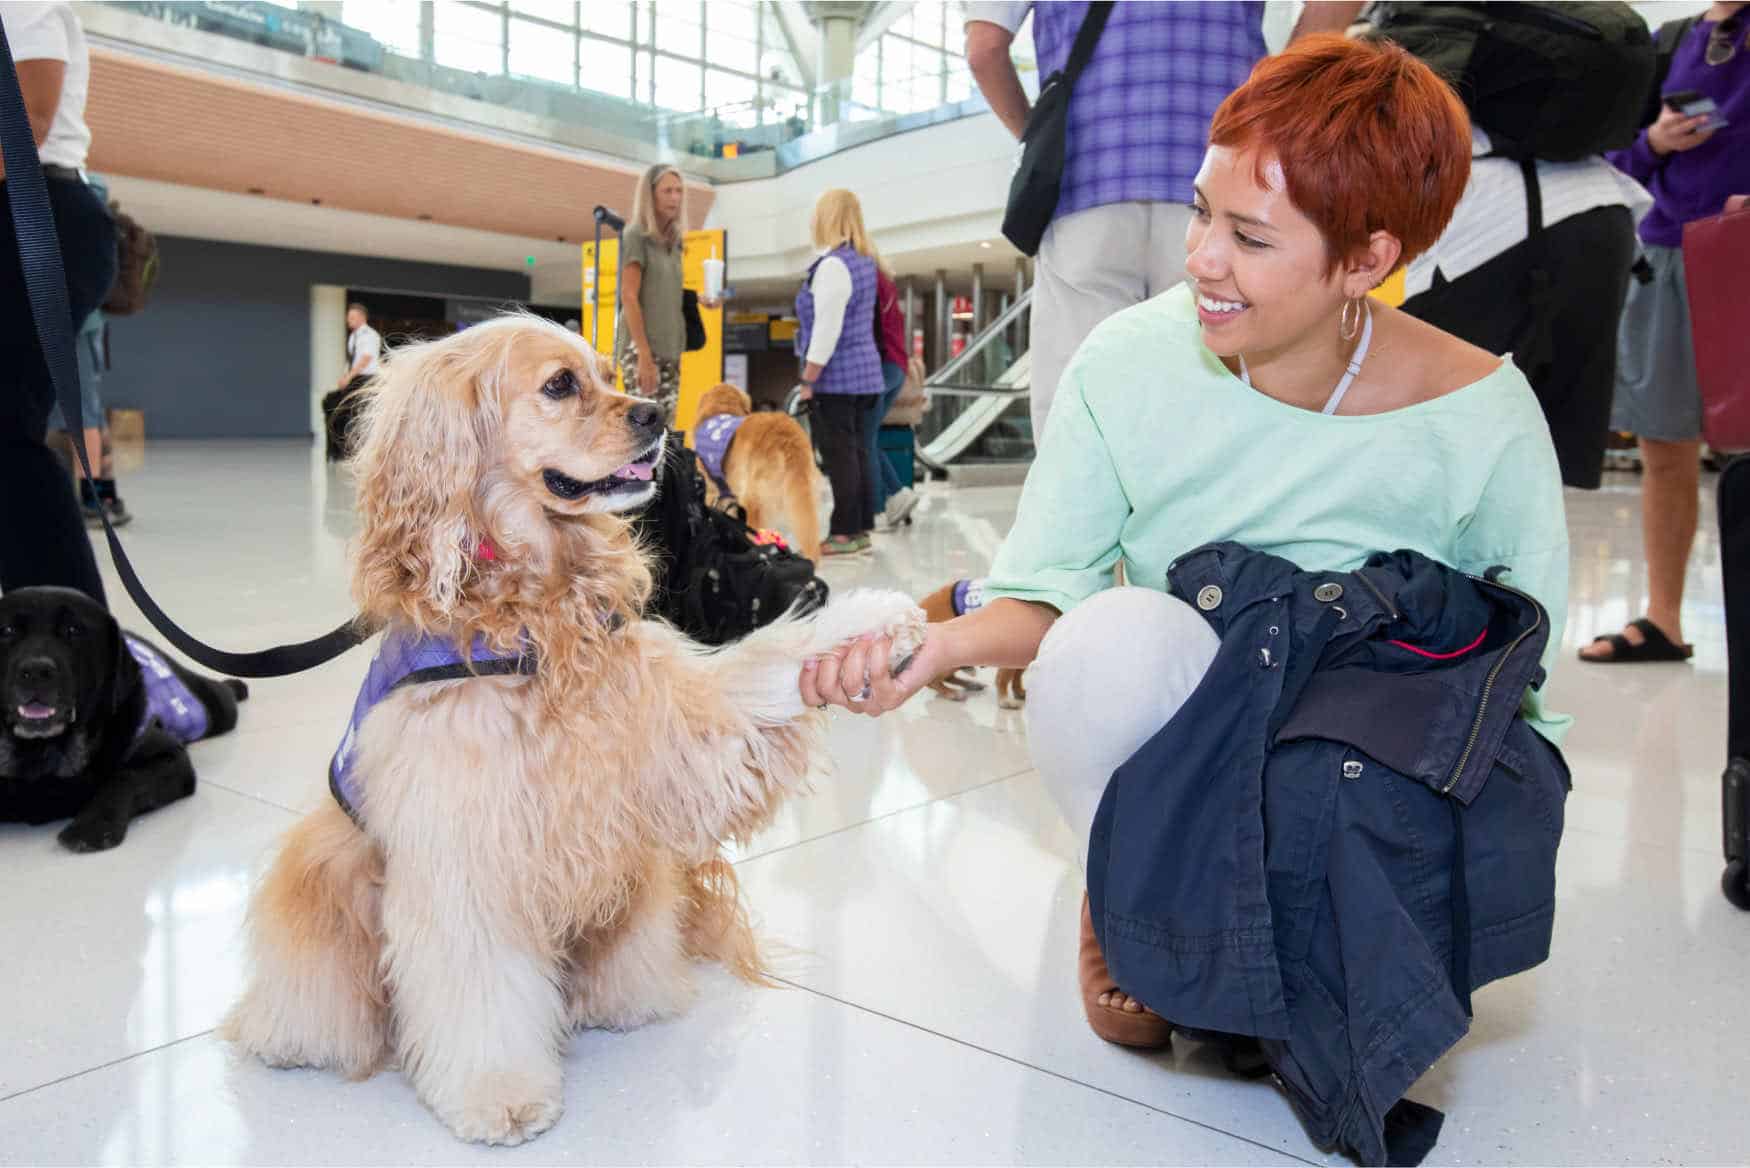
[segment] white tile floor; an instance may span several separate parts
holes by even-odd
[[[988,694],[961,707],[927,697],[881,724],[843,717],[832,731],[838,771],[738,856],[746,891],[769,936],[785,945],[786,990],[755,990],[715,975],[690,1015],[631,1035],[585,1034],[571,1044],[565,1118],[536,1143],[508,1152],[456,1144],[392,1072],[363,1083],[239,1062],[209,1032],[240,986],[238,929],[250,879],[274,836],[325,794],[322,772],[366,661],[362,652],[301,678],[257,683],[237,733],[194,748],[202,783],[195,797],[138,821],[121,849],[83,858],[57,849],[53,829],[0,828],[0,934],[9,940],[0,975],[0,1163],[1210,1163],[1324,1162],[1274,1088],[1232,1080],[1196,1045],[1145,1057],[1102,1044],[1087,1032],[1074,991],[1075,844],[1030,772],[1019,715],[1000,711]],[[1552,682],[1560,706],[1581,716],[1569,751],[1576,779],[1561,856],[1555,953],[1544,967],[1479,993],[1475,1030],[1411,1094],[1450,1111],[1435,1163],[1743,1163],[1749,1154],[1750,923],[1719,896],[1718,775],[1724,747],[1725,676],[1716,542],[1708,506],[1691,586],[1693,665],[1600,669],[1565,661]],[[207,638],[239,648],[311,634],[345,616],[344,541],[351,524],[347,487],[299,444],[159,444],[123,483],[138,520],[123,533],[142,573],[169,610]],[[835,587],[870,581],[921,592],[986,566],[1014,511],[1014,489],[935,489],[912,529],[879,539],[875,556],[827,566]],[[1641,609],[1635,479],[1570,498],[1575,566],[1569,641],[1615,626]]]

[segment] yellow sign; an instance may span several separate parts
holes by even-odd
[[[587,340],[593,337],[595,349],[615,360],[616,294],[618,283],[618,238],[603,238],[598,269],[593,241],[581,245],[583,301],[581,316],[582,334]],[[706,334],[706,346],[682,356],[680,390],[675,422],[678,429],[690,430],[698,403],[704,392],[723,381],[723,308],[710,309],[701,304],[700,311]],[[704,287],[703,262],[713,254],[727,260],[726,233],[720,229],[690,231],[685,234],[682,261],[684,286],[700,293]],[[623,377],[616,380],[623,391]],[[601,322],[596,326],[598,308]]]
[[[1406,279],[1406,270],[1401,267],[1370,294],[1390,307],[1399,307],[1405,299]]]

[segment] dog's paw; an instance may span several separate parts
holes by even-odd
[[[460,1105],[440,1111],[440,1117],[456,1136],[465,1141],[503,1146],[519,1145],[538,1136],[553,1126],[564,1110],[559,1084],[544,1085],[531,1075],[509,1072],[475,1075],[461,1093]]]
[[[116,823],[102,820],[87,822],[75,821],[57,835],[59,842],[70,851],[77,853],[89,853],[112,849],[124,841],[127,831],[127,822]]]
[[[847,642],[865,635],[889,636],[893,640],[892,659],[896,663],[910,656],[923,643],[926,619],[923,610],[906,594],[890,590],[858,589],[834,598],[812,620],[812,654],[827,653]]]
[[[1019,710],[1025,708],[1025,702],[1022,698],[1011,696],[1001,696],[999,699],[999,708],[1006,710]]]

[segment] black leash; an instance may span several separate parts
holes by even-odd
[[[85,429],[73,350],[73,331],[63,263],[44,176],[5,32],[0,28],[0,151],[5,163],[5,188],[36,332],[61,410],[75,437],[73,447],[88,479],[96,479],[83,442],[77,437]],[[354,619],[311,641],[245,653],[226,652],[203,643],[176,624],[148,594],[121,545],[105,510],[99,510],[113,561],[127,591],[155,628],[183,654],[211,669],[230,675],[259,678],[287,675],[314,668],[362,642],[365,635]],[[3,327],[18,327],[8,320]]]

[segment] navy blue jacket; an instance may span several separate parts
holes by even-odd
[[[1415,1162],[1431,1145],[1441,1116],[1399,1098],[1468,1029],[1470,990],[1546,959],[1553,921],[1554,867],[1569,777],[1559,754],[1518,712],[1526,687],[1541,685],[1548,617],[1532,597],[1497,583],[1466,576],[1414,552],[1378,553],[1354,573],[1304,572],[1288,561],[1229,543],[1201,548],[1172,565],[1170,591],[1200,609],[1222,640],[1210,672],[1174,718],[1112,776],[1089,839],[1088,889],[1096,932],[1116,983],[1179,1027],[1256,1037],[1315,1141],[1368,1163]]]

